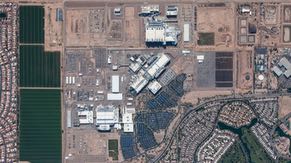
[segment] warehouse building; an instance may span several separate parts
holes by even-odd
[[[112,127],[116,128],[119,122],[119,112],[118,108],[117,108],[112,105],[107,106],[99,105],[96,109],[96,125],[97,129],[103,131],[107,131],[111,129],[111,127]]]
[[[187,23],[185,24],[184,25],[183,38],[184,42],[189,42],[190,40],[190,24]]]
[[[119,75],[114,75],[111,77],[112,89],[112,93],[118,93],[119,91]]]

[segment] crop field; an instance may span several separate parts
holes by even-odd
[[[36,90],[22,89],[20,92],[21,99],[20,102],[20,160],[30,161],[32,163],[61,163],[61,101],[61,97],[60,90],[42,90],[38,89]]]
[[[20,6],[19,11],[20,19],[19,17],[20,37],[20,43],[44,43],[44,10],[43,6]]]
[[[20,86],[23,87],[59,87],[60,85],[60,53],[58,52],[44,52],[44,47],[41,45],[22,45],[24,46],[20,46]]]

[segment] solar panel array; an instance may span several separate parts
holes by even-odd
[[[120,139],[122,153],[125,160],[128,159],[132,158],[132,157],[136,156],[136,153],[134,149],[134,139],[133,134],[129,133],[122,133]]]
[[[136,124],[137,134],[137,139],[140,144],[142,148],[146,150],[151,148],[157,145],[157,143],[155,139],[152,131],[143,123],[138,123]]]
[[[139,123],[145,123],[148,127],[154,131],[157,131],[161,129],[166,129],[168,126],[170,122],[174,116],[174,113],[170,112],[157,112],[153,113],[138,113],[137,115],[136,122]]]
[[[186,75],[184,74],[180,74],[166,86],[165,87],[163,90],[152,99],[147,102],[147,107],[150,109],[157,109],[168,108],[176,106],[177,104],[178,99],[184,95],[183,83],[186,78]]]

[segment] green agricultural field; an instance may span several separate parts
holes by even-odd
[[[43,6],[20,6],[19,11],[20,19],[19,17],[20,37],[20,43],[44,43],[44,10]]]
[[[61,122],[61,94],[60,90],[36,90],[22,89],[20,92],[21,99],[20,100],[20,160],[30,161],[32,163],[61,163]]]
[[[215,37],[214,33],[198,33],[199,38],[198,43],[198,45],[214,45],[215,41]]]
[[[256,137],[251,131],[251,130],[246,128],[242,128],[242,141],[245,145],[246,143],[246,149],[247,147],[249,152],[250,150],[250,161],[256,163],[261,163],[259,162],[266,163],[272,163],[274,162],[269,156],[264,149],[264,148],[259,142]]]
[[[114,160],[118,160],[118,140],[114,139],[109,139],[108,141],[108,145],[109,157],[110,157]]]
[[[20,86],[23,87],[59,87],[60,85],[60,53],[58,52],[44,52],[44,47],[41,45],[22,45],[24,46],[20,46]]]
[[[218,162],[219,163],[245,163],[246,161],[246,159],[242,150],[238,141],[230,147],[227,151],[220,159]]]

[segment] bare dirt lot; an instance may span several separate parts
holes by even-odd
[[[200,32],[206,33],[211,32],[209,33],[214,32],[214,45],[217,50],[222,50],[226,48],[233,48],[234,46],[234,35],[235,31],[234,27],[235,13],[234,6],[230,4],[226,4],[226,6],[224,7],[197,7],[197,30]],[[206,46],[199,46],[199,48],[208,47]],[[199,38],[199,40],[203,39],[204,38]]]
[[[133,47],[138,47],[140,44],[140,40],[143,39],[139,37],[141,36],[140,34],[140,21],[136,16],[135,18],[136,12],[136,8],[134,7],[125,7],[125,21],[124,25],[125,33],[125,41],[127,45]]]
[[[106,6],[98,6],[100,7],[89,8],[91,7],[85,8],[70,8],[66,9],[65,14],[66,20],[65,25],[66,31],[65,36],[66,34],[66,46],[121,46],[123,39],[123,20],[111,20],[111,14],[112,10]]]
[[[249,91],[252,89],[253,79],[253,62],[252,51],[247,51],[243,50],[245,51],[238,52],[237,57],[237,88],[241,91]]]
[[[196,105],[198,102],[198,100],[206,97],[212,97],[220,95],[231,95],[232,92],[231,91],[221,90],[215,90],[211,91],[205,90],[207,91],[192,91],[187,93],[181,98],[181,102],[184,103],[190,103],[194,105]]]
[[[291,103],[291,97],[285,96],[281,96],[279,99],[279,118],[281,118],[285,116],[286,115],[291,112],[291,107],[290,109]]]
[[[55,3],[52,5],[46,5],[45,8],[45,47],[45,51],[59,51],[62,49],[63,41],[62,35],[63,25],[63,21],[56,21],[56,10],[58,9],[61,11],[63,11],[61,3]]]

